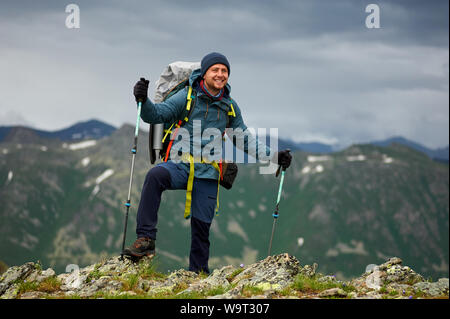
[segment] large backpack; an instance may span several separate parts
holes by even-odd
[[[156,87],[154,99],[154,103],[161,103],[179,91],[189,86],[189,78],[193,70],[200,68],[200,62],[186,62],[178,61],[170,64],[164,69],[160,77],[156,83]],[[162,160],[167,159],[166,155],[170,152],[167,151],[169,147],[170,141],[167,137],[175,123],[162,123],[158,124],[150,124],[149,135],[149,152],[151,164],[154,164],[159,157]],[[189,117],[193,108],[191,109],[190,96],[187,96],[187,101],[186,106],[187,112],[183,119],[177,120],[179,121]]]

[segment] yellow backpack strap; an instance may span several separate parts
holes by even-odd
[[[182,159],[184,161],[189,161],[189,175],[187,184],[186,197],[184,217],[186,219],[190,218],[191,213],[192,195],[194,176],[194,165],[195,161],[193,156],[190,154],[183,154]],[[220,169],[218,164],[214,161],[210,163],[215,169],[219,171],[217,198],[215,213],[217,215],[219,214],[218,209],[219,211],[219,200],[220,178]],[[202,159],[202,163],[206,163],[203,161]]]
[[[173,123],[169,128],[164,130],[165,133],[162,139],[162,143],[164,143],[167,137],[172,133],[172,129],[174,125],[178,128],[181,127],[182,122],[181,119],[178,123],[176,122]],[[187,97],[187,103],[186,105],[187,113],[188,115],[191,108],[192,98],[192,87],[190,86],[189,85]],[[188,117],[186,116],[185,115],[184,121],[186,122],[188,121]]]
[[[187,97],[187,102],[186,107],[187,113],[188,115],[191,107],[192,97],[191,98],[192,91],[192,87],[190,86],[189,85]],[[187,122],[188,121],[188,117],[187,116],[183,119]]]
[[[220,180],[220,175],[221,173],[219,165],[214,161],[211,163],[215,169],[219,172],[218,184],[217,193],[217,197],[215,213],[217,217],[219,214],[219,198]]]
[[[164,131],[166,132],[162,140],[162,144],[163,142],[164,144],[165,140],[170,133],[172,133],[172,127],[177,123],[175,122],[169,127],[170,128]]]
[[[231,102],[230,107],[231,109],[228,113],[229,117],[230,116],[236,117],[236,116],[233,105]]]
[[[188,154],[189,167],[190,167],[188,180],[187,185],[186,197],[185,208],[184,218],[187,219],[190,217],[191,209],[192,198],[192,194],[194,175],[194,159],[192,155]],[[187,156],[183,156],[184,160]]]

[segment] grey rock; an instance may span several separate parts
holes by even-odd
[[[377,291],[370,291],[361,295],[357,295],[359,296],[354,299],[381,299],[383,298],[382,294]]]
[[[19,266],[14,266],[9,268],[0,278],[0,297],[11,298],[11,296],[18,295],[11,292],[15,289],[10,290],[11,286],[15,286],[20,280],[23,280],[31,274],[37,268],[33,262],[29,262]],[[9,290],[7,296],[3,296],[8,290]]]
[[[358,293],[353,291],[351,292],[347,295],[347,296],[352,299],[354,299],[358,298]]]
[[[393,282],[403,284],[409,284],[411,285],[418,282],[424,281],[424,278],[419,274],[418,274],[408,267],[403,267],[397,264],[393,265],[386,270],[386,276],[381,276],[383,283],[389,284]]]
[[[354,299],[407,298],[417,293],[422,293],[426,296],[437,297],[448,296],[449,284],[448,278],[442,278],[435,282],[425,282],[422,276],[407,266],[403,266],[400,258],[394,257],[366,272],[359,277],[345,282],[337,280],[335,276],[316,274],[317,264],[301,266],[296,258],[287,254],[281,254],[268,257],[256,263],[241,268],[226,266],[215,270],[205,278],[195,273],[182,269],[173,272],[167,276],[153,276],[152,259],[146,257],[137,262],[122,260],[117,256],[69,273],[60,274],[56,277],[61,283],[60,289],[50,294],[57,298],[76,295],[86,298],[102,298],[111,295],[125,295],[129,296],[145,294],[151,295],[160,294],[163,299],[166,295],[173,298],[173,292],[182,290],[179,295],[196,292],[206,295],[226,291],[220,294],[205,297],[211,299],[230,299],[253,298],[259,299],[278,298],[350,298]],[[0,299],[18,298],[20,284],[25,281],[39,283],[56,275],[51,268],[43,271],[33,263],[26,264],[9,268],[0,278]],[[317,293],[297,292],[292,286],[298,273],[320,282],[351,285],[357,289],[348,294],[341,288],[333,288]],[[47,297],[47,293],[36,291],[27,291],[20,294],[21,299],[35,299]],[[132,291],[123,291],[132,278],[133,284]],[[281,296],[280,291],[286,288],[285,294],[290,291],[294,296]],[[374,279],[377,284],[375,289],[369,282]]]
[[[301,273],[303,275],[310,277],[312,277],[316,275],[316,271],[318,267],[318,265],[317,263],[313,263],[313,265],[306,265],[302,267],[300,267],[299,273]]]
[[[324,275],[326,276],[322,276],[317,279],[318,282],[327,282],[342,283],[341,281],[337,280],[335,276],[329,275]]]
[[[65,276],[57,276],[57,280],[58,279],[63,283],[61,287],[61,290],[65,291],[82,289],[83,288],[88,275],[89,274],[83,273],[79,271],[75,271]]]
[[[147,291],[151,288],[152,284],[152,281],[140,278],[137,285],[137,288],[143,291]]]
[[[435,282],[432,283],[428,282],[420,282],[413,285],[413,288],[415,292],[422,292],[430,296],[435,297],[443,295],[448,295],[449,291],[449,279],[447,278],[442,278]]]
[[[226,266],[219,269],[215,269],[208,277],[192,284],[186,289],[180,292],[179,295],[195,291],[200,292],[204,292],[216,288],[229,288],[230,284],[227,278],[238,268],[231,266]]]
[[[36,281],[39,282],[45,281],[47,279],[52,277],[56,275],[55,271],[51,268],[48,268],[47,270],[40,272],[36,278]]]
[[[125,292],[121,292],[117,295],[120,296],[133,296],[137,295],[137,293],[133,291],[123,291]]]
[[[148,291],[148,294],[169,293],[173,292],[177,288],[187,286],[199,277],[197,273],[181,269],[170,274],[164,281],[160,282],[156,282],[152,285]]]
[[[78,294],[82,297],[90,297],[94,295],[99,292],[107,294],[113,294],[117,293],[120,288],[122,287],[122,283],[114,280],[112,280],[110,276],[103,276],[96,280],[92,280],[89,284],[83,286],[83,288],[79,290]]]
[[[404,290],[406,294],[406,290],[407,291],[411,290],[411,285],[395,283],[391,283],[387,285],[387,287],[388,289],[398,291],[396,292],[402,293]]]
[[[235,285],[235,287],[219,297],[221,298],[226,299],[234,299],[243,298],[241,294],[242,290],[247,286],[258,288],[264,292],[269,291],[279,291],[287,287],[293,283],[300,270],[300,263],[296,258],[288,254],[278,254],[280,255],[270,256],[261,261],[243,268],[245,269],[240,274],[233,278],[230,284]]]
[[[18,290],[18,285],[14,284],[14,285],[9,286],[3,293],[0,298],[3,299],[15,299],[18,295],[19,291]]]
[[[274,256],[270,256],[261,261],[254,264],[250,265],[242,272],[233,279],[231,283],[236,285],[240,288],[245,285],[249,285],[258,287],[264,290],[272,289],[277,290],[282,290],[293,282],[294,278],[300,271],[300,263],[296,258],[288,254],[281,254]]]
[[[397,265],[401,265],[403,261],[400,258],[396,257],[392,257],[386,262],[382,264],[378,267],[380,271],[381,270],[385,270],[392,267],[392,266]]]
[[[26,276],[25,280],[31,282],[29,281],[34,281],[38,283],[42,282],[47,279],[51,277],[55,276],[55,272],[53,269],[49,268],[47,270],[43,271],[39,269],[34,269],[30,274]]]
[[[340,288],[332,288],[323,291],[319,293],[319,297],[323,298],[336,297],[346,297],[347,295],[345,291]]]
[[[46,295],[45,293],[41,292],[31,291],[33,292],[26,292],[22,294],[21,293],[20,299],[44,299]]]
[[[359,277],[351,281],[352,285],[365,292],[366,292],[370,289],[378,289],[384,285],[403,284],[412,285],[419,282],[423,282],[424,278],[407,266],[402,266],[402,260],[396,257],[392,257],[386,262],[366,272]]]

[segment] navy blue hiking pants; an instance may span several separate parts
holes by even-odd
[[[168,190],[187,189],[188,173],[173,162],[161,163],[149,170],[146,176],[141,195],[137,216],[137,223],[136,232],[138,238],[144,237],[148,237],[156,240],[158,213],[159,208],[163,191]],[[192,194],[191,215],[191,247],[189,261],[189,271],[209,273],[208,263],[210,242],[209,241],[209,231],[215,212],[217,196],[217,180],[211,179],[202,179],[194,178]],[[180,218],[182,218],[182,212],[180,212]]]

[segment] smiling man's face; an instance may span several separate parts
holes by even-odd
[[[224,88],[227,83],[229,74],[228,75],[228,70],[226,66],[222,64],[213,64],[207,71],[204,76],[204,82],[208,91],[213,95],[217,95],[220,91],[220,90]]]

